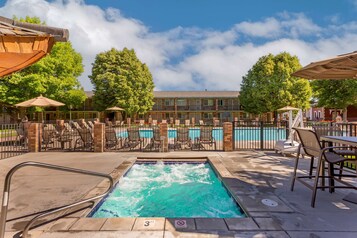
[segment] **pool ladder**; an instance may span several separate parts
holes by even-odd
[[[2,205],[0,221],[0,238],[4,238],[5,232],[6,222],[35,215],[37,215],[29,221],[22,232],[22,238],[28,238],[28,232],[35,222],[39,219],[71,208],[76,207],[83,204],[90,203],[87,207],[91,206],[95,203],[94,201],[107,195],[111,190],[113,186],[113,180],[111,176],[106,174],[90,171],[72,168],[49,164],[37,162],[29,162],[21,163],[13,167],[7,174],[5,179],[4,186]],[[37,167],[68,172],[86,175],[98,177],[103,177],[109,180],[110,184],[108,189],[103,193],[99,195],[73,203],[67,205],[54,208],[19,217],[10,220],[6,220],[8,208],[10,191],[11,179],[14,173],[21,168],[30,166]],[[65,214],[61,217],[68,215],[69,214]],[[82,209],[86,207],[82,207]]]

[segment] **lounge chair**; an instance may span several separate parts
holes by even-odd
[[[125,143],[126,146],[130,148],[130,150],[134,149],[135,148],[139,145],[140,152],[142,150],[144,141],[140,136],[139,128],[128,128],[127,131],[128,137],[126,142]]]
[[[213,131],[212,127],[201,127],[200,130],[200,137],[196,139],[196,145],[197,145],[199,150],[203,149],[204,150],[208,149],[205,146],[207,143],[211,148],[213,144],[214,146],[214,150],[216,150],[216,142],[214,138],[212,133]]]
[[[49,146],[50,145],[54,145],[54,143],[56,136],[56,130],[49,129],[45,127],[42,132],[42,145],[44,145],[45,152]]]
[[[71,126],[78,130],[83,128],[81,128],[81,126],[76,122],[74,121],[70,123],[73,125]]]
[[[167,120],[163,119],[162,121],[161,119],[161,123],[167,123]]]
[[[105,131],[106,147],[107,149],[111,149],[113,148],[118,149],[123,147],[123,139],[122,137],[118,137],[114,128],[106,128]]]
[[[316,198],[317,189],[331,188],[330,192],[332,192],[332,189],[339,188],[346,188],[357,189],[357,187],[347,182],[342,180],[343,177],[355,177],[356,179],[356,174],[352,175],[348,174],[342,174],[342,171],[338,169],[340,174],[335,174],[334,164],[338,164],[343,163],[346,161],[355,161],[355,159],[347,158],[339,154],[335,153],[335,149],[345,149],[349,147],[329,147],[323,148],[320,143],[319,138],[315,131],[310,129],[302,128],[294,128],[298,134],[301,143],[299,147],[302,147],[304,151],[307,156],[319,158],[318,159],[315,175],[309,175],[297,176],[297,172],[299,163],[299,150],[296,158],[292,181],[291,186],[291,192],[294,188],[295,181],[298,181],[312,190],[311,206],[314,207]],[[319,184],[319,178],[329,178],[329,183],[327,187],[323,182],[320,186]],[[325,169],[323,166],[324,161],[328,163],[328,176],[324,176]],[[314,178],[314,183],[312,185],[306,182],[305,178]],[[334,180],[346,186],[334,186]]]
[[[192,148],[192,142],[190,137],[189,136],[189,129],[186,127],[182,128],[177,128],[176,131],[176,137],[174,140],[174,149],[178,149],[180,150],[184,148],[186,145],[188,148]]]
[[[185,120],[185,126],[188,127],[190,126],[190,120]]]
[[[140,126],[144,126],[145,122],[145,120],[139,120],[139,124]]]
[[[206,124],[202,121],[204,120],[199,120],[199,125],[201,126]]]
[[[157,126],[157,120],[152,120],[152,126]]]
[[[178,127],[180,126],[180,120],[175,120],[175,126]]]
[[[92,121],[88,121],[87,123],[90,128],[93,129],[94,129],[94,123]]]
[[[77,140],[75,142],[74,150],[78,149],[76,148],[81,148],[84,150],[93,150],[94,140],[93,141],[93,136],[91,132],[91,130],[87,129],[78,129],[78,131],[80,138],[77,138]],[[78,147],[79,146],[81,147]]]
[[[152,128],[153,130],[153,137],[152,137],[148,146],[150,150],[154,150],[156,149],[160,150],[162,146],[162,142],[160,134],[160,128],[158,127],[154,127]]]

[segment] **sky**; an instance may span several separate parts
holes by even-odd
[[[297,56],[303,66],[315,61],[357,50],[357,0],[252,0],[248,1],[228,0],[54,0],[50,1],[40,0],[0,0],[0,15],[11,18],[15,15],[19,17],[36,16],[50,25],[69,29],[71,42],[75,50],[83,56],[84,72],[79,79],[85,90],[93,90],[89,77],[96,54],[115,48],[120,50],[126,47],[135,50],[139,59],[148,65],[155,84],[155,90],[183,91],[188,90],[239,90],[242,78],[261,56],[271,53],[276,54],[285,51]]]

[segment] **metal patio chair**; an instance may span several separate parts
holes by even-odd
[[[81,148],[84,150],[93,150],[94,144],[93,136],[91,130],[87,129],[78,129],[78,132],[80,137],[75,141],[74,150],[78,149],[76,148]],[[78,147],[79,146],[81,147]]]
[[[206,146],[207,144],[211,147],[214,146],[214,150],[216,150],[216,142],[213,136],[213,128],[211,127],[201,127],[200,130],[200,137],[198,138],[196,138],[196,143],[195,143],[198,147],[199,150],[204,149],[202,150],[206,150],[205,144]]]
[[[138,145],[141,152],[143,147],[144,142],[143,138],[140,137],[140,135],[139,128],[128,128],[127,131],[128,137],[125,143],[125,146],[129,147],[130,150],[135,149]]]
[[[151,151],[157,149],[160,151],[160,150],[162,146],[162,142],[160,134],[160,128],[158,127],[154,127],[152,128],[153,130],[153,137],[152,137],[148,146],[148,147]]]
[[[106,148],[110,149],[113,148],[118,149],[123,147],[123,138],[118,136],[117,137],[116,131],[111,127],[105,129],[105,130]]]
[[[189,129],[186,127],[182,128],[177,128],[176,131],[176,135],[177,135],[175,139],[174,140],[174,149],[183,149],[186,145],[188,148],[192,148],[192,142],[190,137],[189,136]]]
[[[42,135],[42,145],[44,145],[45,152],[47,150],[50,145],[54,145],[55,139],[57,135],[57,134],[56,130],[49,129],[47,128],[43,128]]]
[[[348,188],[357,189],[355,186],[342,180],[343,177],[356,177],[356,174],[353,175],[347,174],[335,174],[334,164],[344,163],[346,161],[353,161],[355,159],[347,158],[339,154],[335,153],[335,150],[345,149],[350,147],[339,146],[323,148],[315,131],[310,129],[302,128],[293,128],[297,132],[301,142],[299,148],[296,159],[295,164],[291,186],[291,192],[294,188],[295,181],[298,181],[312,190],[311,206],[314,207],[316,198],[317,189],[329,188],[331,193],[335,188]],[[316,157],[318,160],[315,175],[309,175],[297,176],[297,172],[298,166],[299,161],[300,147],[302,147],[306,155],[312,157]],[[326,186],[323,180],[321,185],[319,185],[319,180],[321,178],[323,179],[328,178],[330,183]],[[314,183],[312,185],[306,182],[305,178],[314,178]],[[324,175],[325,170],[324,166],[324,162],[327,162],[328,168],[328,176]],[[334,181],[336,181],[346,186],[335,186]],[[338,177],[334,176],[338,175]]]

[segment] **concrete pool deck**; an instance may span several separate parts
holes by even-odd
[[[184,219],[184,226],[178,226],[176,219],[154,218],[122,218],[106,219],[84,218],[85,211],[77,212],[66,217],[31,230],[32,237],[48,238],[59,237],[94,237],[245,237],[345,237],[357,237],[357,205],[341,199],[352,190],[338,190],[333,194],[319,190],[317,194],[316,208],[310,208],[311,190],[297,182],[294,192],[290,192],[290,181],[294,158],[279,156],[272,152],[251,151],[231,152],[202,152],[137,153],[62,153],[58,152],[38,153],[31,153],[7,159],[0,160],[0,189],[2,193],[5,174],[15,165],[25,161],[35,161],[83,169],[120,176],[131,163],[138,157],[168,158],[179,157],[184,158],[207,157],[216,162],[225,182],[231,191],[248,213],[250,217],[241,219],[206,219],[202,218],[192,219]],[[65,205],[101,190],[105,187],[104,179],[56,171],[47,170],[39,168],[25,168],[15,175],[13,180],[9,206],[8,219],[58,206]],[[24,227],[28,219],[9,222],[6,229],[6,237],[11,237]],[[265,205],[261,202],[264,198],[277,202],[277,206],[271,207]],[[310,160],[302,160],[306,171]],[[144,226],[149,222],[149,226]]]

